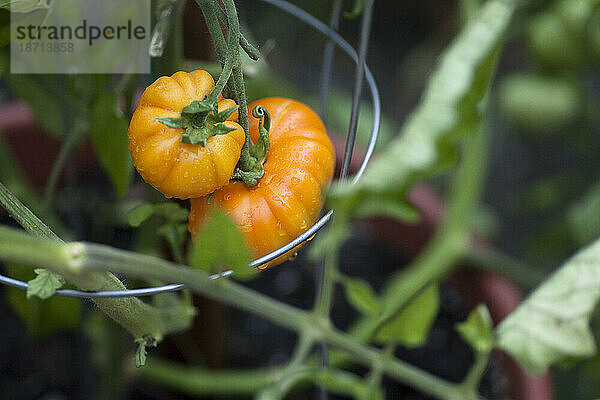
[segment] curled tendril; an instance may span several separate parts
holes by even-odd
[[[259,179],[264,175],[264,170],[263,165],[270,149],[270,144],[269,131],[271,124],[271,115],[265,107],[259,105],[253,108],[252,112],[252,116],[259,119],[258,127],[259,131],[259,139],[254,143],[249,139],[247,152],[242,151],[236,170],[232,176],[232,179],[238,179],[244,181],[249,186],[253,186],[257,184]]]
[[[253,108],[252,113],[253,117],[259,118],[259,131],[262,135],[262,130],[264,129],[268,132],[270,129],[271,122],[271,118],[270,114],[266,109],[266,108],[260,105]]]

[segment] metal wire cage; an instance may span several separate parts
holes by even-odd
[[[360,54],[345,40],[334,29],[337,25],[342,2],[338,0],[334,3],[331,28],[305,11],[283,0],[259,0],[295,17],[322,34],[327,38],[329,49],[333,49],[333,45],[337,46],[355,62],[357,70],[354,95],[350,120],[356,122],[358,118],[360,94],[363,71],[371,97],[373,109],[373,121],[372,130],[368,146],[362,163],[351,183],[355,184],[361,177],[367,165],[373,154],[378,135],[381,117],[381,103],[378,89],[374,77],[364,60],[365,52],[361,50]],[[184,289],[184,284],[169,284],[164,286],[133,289],[118,291],[104,291],[92,292],[68,289],[61,289],[56,291],[56,295],[61,296],[80,298],[116,298],[149,296],[164,293],[178,291]],[[257,268],[277,258],[313,237],[319,230],[329,222],[333,214],[333,210],[329,210],[313,225],[306,231],[287,244],[272,252],[251,262],[249,266]],[[345,180],[352,155],[356,130],[356,123],[351,124],[346,142],[346,149],[342,163],[342,167],[339,178]],[[26,282],[0,275],[0,283],[25,290],[29,287]],[[366,48],[370,19],[370,14],[363,18],[363,22],[367,20],[367,26],[363,23],[360,43],[361,49]],[[331,66],[332,50],[329,55],[325,54],[323,65],[323,76],[328,76]],[[322,100],[329,89],[328,79],[324,79],[320,88]],[[221,273],[212,275],[210,279],[217,279],[232,275],[233,271],[229,270]]]

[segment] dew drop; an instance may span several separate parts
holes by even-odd
[[[296,251],[293,255],[288,258],[288,261],[295,261],[297,259],[298,255],[298,254]]]

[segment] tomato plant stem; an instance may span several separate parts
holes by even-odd
[[[215,11],[215,7],[218,8],[218,4],[212,0],[196,0],[196,2],[201,9],[211,37],[215,45],[215,50],[217,55],[217,59],[222,63],[224,62],[227,51],[227,45]]]
[[[338,274],[337,266],[338,264],[338,257],[336,252],[332,252],[326,254],[323,260],[323,268],[321,281],[317,291],[317,298],[316,298],[314,311],[318,316],[325,317],[329,316]]]
[[[356,339],[333,328],[327,318],[318,318],[313,313],[299,309],[272,299],[260,293],[228,280],[211,280],[206,273],[157,258],[100,245],[83,243],[62,243],[36,238],[12,228],[0,227],[0,259],[32,265],[44,265],[49,269],[64,276],[77,284],[99,281],[98,277],[111,271],[138,278],[166,281],[176,280],[183,283],[192,291],[255,314],[291,330],[309,335],[316,340],[325,342],[349,354],[353,360],[369,367],[379,366],[386,374],[427,394],[446,400],[467,399],[463,387],[445,381],[395,358],[386,358],[384,352],[360,343]],[[129,299],[113,299],[112,314],[118,317],[133,313],[128,304]],[[136,316],[140,323],[155,316],[148,305],[148,312]],[[154,321],[158,332],[161,327],[161,321]],[[96,287],[86,287],[90,290],[104,289]],[[178,321],[163,321],[175,325]],[[106,312],[108,307],[98,304]],[[138,327],[129,325],[128,329]]]
[[[92,299],[100,309],[130,332],[136,338],[140,338],[146,335],[150,335],[157,340],[161,340],[163,336],[169,333],[185,329],[189,326],[193,312],[192,308],[180,307],[174,307],[170,309],[161,309],[153,307],[136,298],[104,299]],[[0,202],[5,208],[31,235],[62,245],[64,242],[47,226],[15,197],[0,182]],[[84,277],[76,274],[70,274],[67,268],[60,272],[55,271],[82,290],[96,291],[103,290],[126,290],[122,282],[110,272],[103,271],[90,274]],[[45,251],[43,246],[34,252],[50,251],[49,256],[61,258],[65,256],[64,252],[56,252],[56,249]],[[0,246],[11,246],[10,242],[1,242]],[[41,262],[39,264],[46,265]]]
[[[267,386],[259,393],[254,397],[261,400],[274,399],[280,399],[285,398],[286,394],[301,380],[306,379],[306,373],[309,371],[313,372],[314,368],[307,367],[304,362],[314,345],[314,337],[304,332],[300,337],[290,361],[285,367],[281,369],[272,385]]]

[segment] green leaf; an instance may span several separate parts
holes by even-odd
[[[44,300],[35,297],[28,298],[25,291],[15,288],[9,287],[6,291],[7,300],[13,309],[19,316],[23,322],[28,332],[33,335],[44,336],[63,329],[72,328],[76,328],[79,324],[81,312],[81,301],[77,299],[57,296],[54,296]],[[30,268],[10,264],[6,266],[8,275],[17,279],[28,280],[32,278],[32,272]]]
[[[578,201],[569,208],[567,214],[567,219],[569,224],[570,230],[572,234],[580,245],[586,245],[595,239],[600,238],[600,183],[598,183],[587,192],[582,199]]]
[[[128,221],[130,226],[134,227],[138,227],[155,213],[156,208],[154,204],[145,203],[136,207],[129,212],[128,217]]]
[[[343,12],[345,17],[350,19],[358,17],[363,11],[364,7],[364,0],[354,0],[353,5],[351,10],[347,12]]]
[[[174,202],[166,202],[164,203],[160,203],[155,205],[155,210],[156,214],[164,217],[167,221],[175,223],[176,222],[187,222],[189,210],[185,208]]]
[[[592,356],[597,350],[589,325],[590,318],[600,298],[600,239],[579,251],[538,288],[512,313],[496,328],[496,340],[497,346],[510,354],[534,374],[541,374],[551,365],[570,358]]]
[[[174,202],[165,202],[156,204],[146,203],[139,205],[130,211],[128,217],[129,224],[133,227],[138,227],[149,218],[154,215],[162,217],[169,223],[187,222],[189,210]]]
[[[350,304],[362,313],[368,315],[376,315],[381,312],[383,308],[370,285],[364,280],[352,278],[346,278],[342,281],[344,286],[346,298]]]
[[[63,277],[55,273],[41,268],[38,268],[33,271],[38,275],[36,277],[28,282],[27,297],[28,298],[35,296],[41,299],[46,299],[54,295],[57,290],[65,284],[65,281]]]
[[[256,269],[252,268],[248,265],[251,260],[250,255],[245,243],[242,235],[231,219],[218,209],[214,209],[209,217],[202,230],[196,237],[193,242],[188,256],[189,264],[194,267],[200,269],[210,272],[231,269],[235,272],[234,277],[238,279],[248,279],[256,275]]]
[[[476,126],[483,108],[482,102],[489,88],[495,67],[495,63],[506,29],[519,1],[491,0],[485,3],[442,56],[438,65],[429,81],[421,103],[408,119],[399,135],[389,143],[369,165],[360,181],[353,185],[348,181],[334,184],[328,193],[327,202],[335,210],[337,219],[341,214],[348,214],[343,218],[350,222],[364,203],[383,204],[382,213],[389,213],[391,200],[404,205],[404,209],[411,208],[405,195],[416,182],[446,171],[453,165],[456,158],[456,144],[463,135],[474,135],[477,131]],[[324,251],[339,247],[345,237],[334,237],[330,241],[334,246]],[[331,236],[329,227],[323,236]]]
[[[470,313],[466,321],[456,325],[456,329],[463,339],[478,353],[488,353],[492,350],[494,343],[492,321],[488,309],[484,304],[480,304]]]
[[[7,9],[12,12],[23,13],[27,13],[33,11],[37,9],[48,9],[49,7],[48,0],[0,0],[0,8]]]
[[[157,343],[155,338],[148,334],[140,338],[135,339],[135,341],[138,345],[135,356],[136,367],[139,368],[145,365],[147,360],[147,352],[146,347],[156,347]]]
[[[582,110],[583,100],[581,89],[574,80],[555,76],[545,76],[529,73],[515,73],[503,79],[500,89],[500,104],[507,117],[521,128],[531,132],[542,134],[549,132],[560,132],[568,124],[574,120]]]
[[[386,216],[399,219],[411,223],[415,223],[419,221],[420,216],[418,211],[411,205],[401,203],[392,198],[382,198],[377,203],[371,202],[363,203],[357,206],[354,215],[357,218],[366,218],[374,216]]]
[[[133,166],[128,146],[127,127],[127,123],[123,116],[117,114],[117,96],[113,93],[101,93],[93,106],[90,121],[90,137],[97,156],[101,164],[107,173],[120,198],[124,196],[130,184],[133,172]]]
[[[380,328],[376,335],[376,340],[381,343],[397,343],[409,347],[417,347],[425,344],[430,329],[437,315],[439,308],[439,295],[437,285],[433,284],[428,287],[412,301],[406,307],[400,314]]]
[[[138,346],[136,350],[135,359],[136,367],[139,368],[145,365],[146,364],[147,356],[145,341],[138,341]]]

